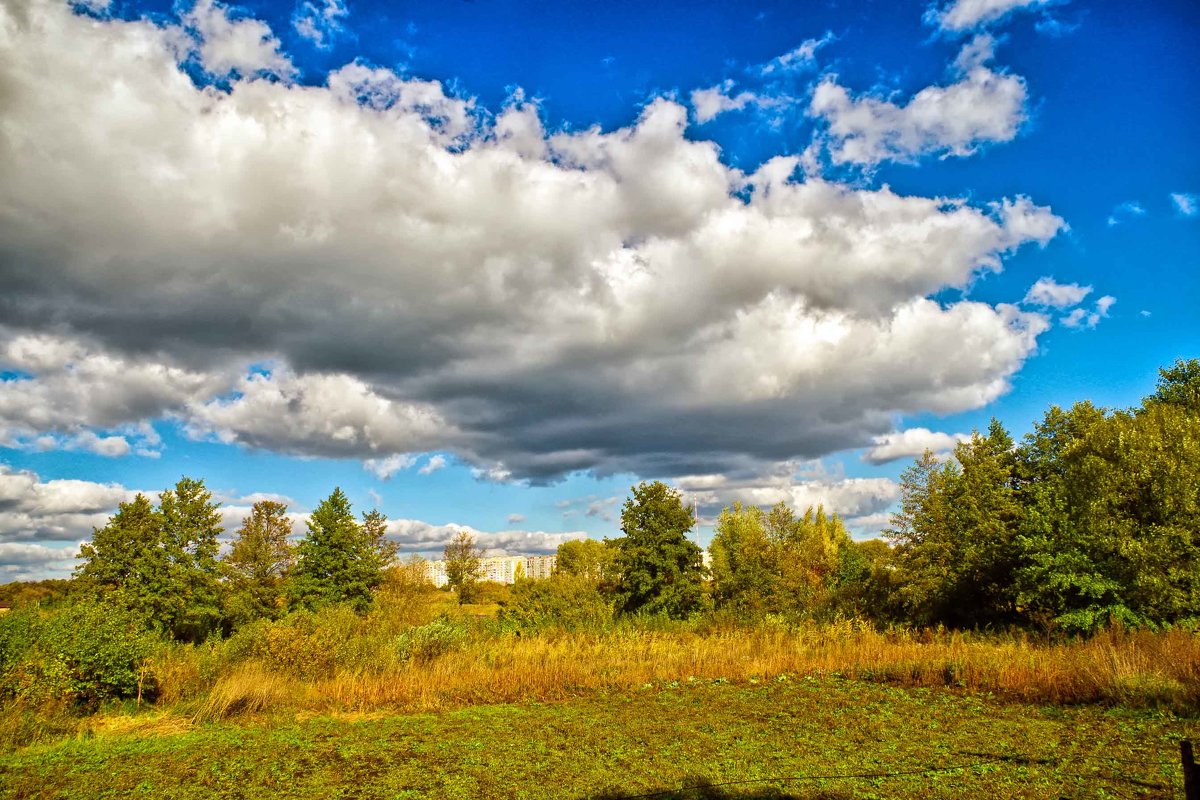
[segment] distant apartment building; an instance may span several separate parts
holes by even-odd
[[[480,580],[507,584],[511,584],[520,578],[542,579],[549,578],[554,570],[556,558],[553,554],[543,556],[507,556],[489,557],[481,559],[479,574]],[[446,561],[425,561],[426,576],[437,587],[445,586],[448,582],[446,571]]]

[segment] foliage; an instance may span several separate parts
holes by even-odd
[[[560,628],[567,630],[592,630],[601,628],[613,619],[613,607],[588,572],[581,574],[555,572],[548,580],[526,580],[517,582],[513,587],[511,599],[501,608],[499,619],[504,625],[521,631],[534,632],[545,629]]]
[[[414,627],[403,633],[396,639],[395,646],[398,657],[405,661],[411,660],[421,664],[427,663],[460,647],[468,637],[468,630],[463,624],[454,621],[443,615],[428,624]]]
[[[147,620],[152,620],[182,641],[201,641],[218,628],[221,620],[217,538],[222,531],[219,509],[202,481],[184,477],[174,487],[161,493],[157,509],[140,493],[130,502],[120,504],[117,513],[80,548],[83,561],[76,574],[81,589],[94,596],[111,593],[117,602]]]
[[[235,626],[260,618],[275,619],[281,615],[286,604],[283,582],[295,561],[294,549],[289,541],[292,530],[291,520],[287,517],[287,505],[270,500],[263,500],[254,504],[238,533],[231,550],[224,560],[224,570],[229,584],[227,601],[228,617]]]
[[[47,579],[38,581],[19,581],[0,585],[0,604],[16,607],[38,604],[45,605],[59,603],[66,599],[73,588],[73,581],[60,579]]]
[[[712,560],[713,596],[718,607],[730,608],[739,613],[753,615],[768,613],[816,617],[827,615],[833,609],[833,594],[841,581],[861,578],[859,574],[840,570],[844,553],[852,541],[837,515],[827,516],[822,507],[810,508],[799,518],[782,502],[768,511],[737,503],[721,512],[710,550]]]
[[[374,592],[382,583],[384,570],[393,558],[395,551],[383,538],[386,519],[375,511],[365,515],[363,526],[355,521],[348,498],[338,487],[317,506],[307,522],[307,534],[297,547],[297,559],[288,587],[293,607],[315,609],[325,605],[348,603],[361,614],[372,606]]]
[[[588,538],[568,541],[559,545],[556,553],[555,572],[567,575],[583,577],[608,591],[616,584],[618,577],[616,566],[616,551],[612,543]]]
[[[1015,621],[1014,573],[1017,565],[1013,542],[1021,511],[1015,492],[1013,441],[1000,422],[993,420],[986,436],[974,433],[971,439],[956,446],[953,459],[941,463],[928,451],[901,475],[901,508],[892,518],[892,528],[885,533],[895,546],[900,598],[911,619],[922,624],[943,624],[960,627],[984,624],[1003,624]]]
[[[137,696],[141,690],[150,695],[153,685],[146,685],[146,660],[159,644],[158,638],[147,630],[138,616],[121,608],[89,600],[49,611],[32,608],[19,609],[0,617],[0,693],[28,704],[39,704],[61,699],[91,708],[105,700]]]
[[[446,566],[446,573],[449,586],[455,591],[460,604],[473,603],[478,596],[479,592],[482,552],[477,546],[473,535],[461,529],[444,548],[443,556]]]
[[[684,507],[680,493],[660,481],[634,486],[622,510],[621,525],[624,536],[612,542],[617,551],[615,566],[620,576],[616,594],[619,609],[624,612],[664,613],[673,618],[682,618],[703,608],[705,599],[702,586],[703,569],[700,548],[686,537],[694,522],[691,511]]]

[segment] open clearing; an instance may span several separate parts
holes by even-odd
[[[939,689],[905,689],[835,678],[783,678],[757,684],[700,682],[660,685],[621,695],[592,695],[549,704],[479,706],[444,712],[381,717],[275,717],[193,726],[162,718],[108,719],[96,735],[28,748],[0,756],[0,798],[260,798],[617,798],[661,792],[657,797],[802,798],[943,798],[1181,797],[1178,738],[1200,736],[1200,721],[1163,712],[1089,706],[1039,707]],[[719,787],[705,793],[678,789],[707,782]]]

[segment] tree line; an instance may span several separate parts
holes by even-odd
[[[265,499],[254,504],[225,556],[220,558],[218,537],[224,532],[219,507],[202,481],[186,477],[160,495],[156,506],[141,493],[120,508],[81,548],[81,564],[75,574],[75,585],[84,596],[101,597],[127,609],[178,640],[198,642],[256,619],[276,619],[292,611],[345,602],[360,612],[366,611],[398,549],[386,536],[386,517],[375,509],[356,519],[347,496],[338,488],[309,515],[306,534],[296,545],[291,542],[292,524],[285,504]]]
[[[719,513],[706,567],[701,549],[688,537],[695,523],[679,492],[659,481],[639,483],[622,507],[619,538],[568,542],[559,547],[556,572],[549,581],[518,581],[504,612],[527,620],[590,620],[624,614],[657,614],[678,619],[712,611],[744,618],[775,615],[790,619],[866,618],[881,624],[943,625],[956,628],[1013,627],[1088,633],[1113,622],[1152,626],[1194,622],[1200,617],[1200,361],[1190,359],[1161,370],[1156,391],[1133,409],[1109,411],[1081,401],[1067,409],[1052,407],[1019,444],[996,420],[941,459],[928,451],[901,475],[901,501],[883,540],[853,541],[840,517],[817,507],[798,512],[781,503],[770,510],[736,503]],[[220,512],[203,482],[184,477],[153,504],[141,494],[126,504],[84,546],[75,584],[86,593],[106,596],[183,641],[200,641],[256,619],[276,619],[293,610],[343,603],[366,612],[398,550],[385,536],[387,519],[376,510],[356,518],[344,493],[338,488],[311,513],[304,537],[294,546],[287,507],[268,499],[255,504],[225,557],[219,556]],[[476,600],[481,552],[469,533],[461,533],[444,549],[448,578],[461,603]]]

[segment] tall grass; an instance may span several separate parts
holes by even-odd
[[[1112,629],[1091,639],[1053,642],[1026,635],[993,635],[902,629],[881,631],[860,622],[791,625],[775,620],[746,623],[710,620],[692,624],[632,619],[586,631],[542,630],[532,635],[506,630],[490,619],[433,617],[437,604],[426,605],[424,618],[406,609],[403,623],[385,606],[364,620],[336,610],[249,628],[225,642],[205,648],[175,647],[155,663],[160,702],[192,708],[199,720],[280,710],[334,712],[434,710],[486,703],[557,700],[586,692],[621,692],[688,681],[748,682],[808,675],[832,675],[913,687],[952,687],[989,692],[1016,700],[1059,704],[1097,702],[1200,711],[1200,636],[1180,629],[1159,632]]]
[[[1200,634],[1179,629],[1156,632],[1113,628],[1089,639],[1055,641],[1027,634],[981,634],[900,628],[883,631],[861,622],[791,624],[772,617],[751,623],[715,616],[691,622],[630,618],[570,630],[543,622],[523,629],[516,617],[496,616],[496,597],[485,607],[457,607],[445,594],[434,591],[381,596],[375,611],[364,618],[340,607],[247,625],[227,640],[195,645],[161,645],[142,666],[147,690],[139,719],[152,703],[160,717],[203,722],[246,715],[425,711],[504,702],[551,701],[589,693],[622,693],[691,682],[749,683],[824,674],[911,687],[947,687],[992,693],[1013,700],[1055,704],[1100,703],[1170,708],[1185,713],[1200,713]],[[103,729],[139,704],[132,701],[89,722],[60,705],[41,709],[15,703],[0,708],[0,748]]]

